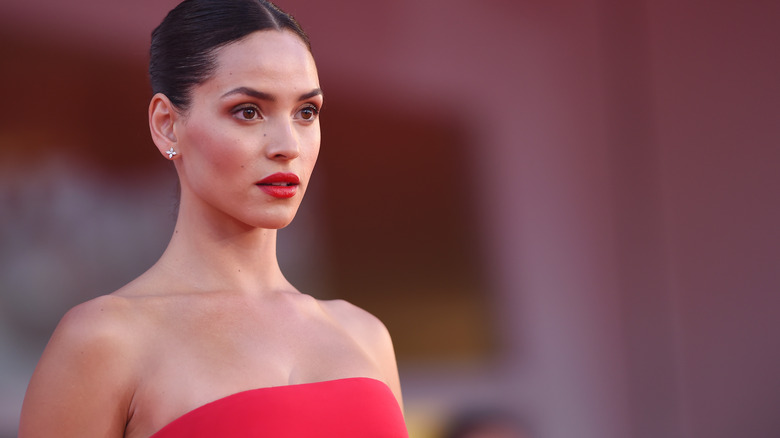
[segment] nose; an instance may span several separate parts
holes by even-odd
[[[269,132],[265,133],[266,155],[269,159],[287,161],[297,158],[300,154],[300,140],[294,126],[293,121],[283,121],[279,120]]]

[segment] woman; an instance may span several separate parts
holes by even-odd
[[[277,230],[291,223],[309,183],[320,145],[319,113],[323,98],[307,37],[292,18],[264,0],[186,0],[170,12],[152,36],[150,74],[154,94],[148,110],[151,135],[162,156],[174,162],[181,185],[180,207],[173,237],[159,261],[137,279],[115,292],[80,305],[68,312],[55,330],[30,383],[21,415],[20,437],[99,437],[244,436],[406,436],[401,409],[400,387],[391,340],[384,326],[371,315],[343,301],[319,301],[297,291],[282,275],[275,254]]]

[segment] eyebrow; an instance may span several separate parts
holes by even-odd
[[[239,87],[225,93],[220,97],[224,98],[236,94],[241,94],[256,98],[257,99],[273,102],[277,99],[271,94],[248,87]],[[323,94],[321,88],[317,88],[301,95],[298,100],[301,101]]]

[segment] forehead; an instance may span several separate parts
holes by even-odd
[[[239,82],[244,86],[280,87],[293,88],[295,92],[305,89],[317,88],[319,85],[316,67],[312,55],[302,40],[296,35],[289,31],[265,30],[255,32],[240,40],[225,46],[217,50],[215,70],[208,82],[219,88],[232,86]]]

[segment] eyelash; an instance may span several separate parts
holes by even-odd
[[[243,105],[234,109],[232,113],[234,117],[236,117],[241,120],[248,121],[255,120],[261,117],[260,113],[260,109],[255,105]],[[239,116],[246,110],[251,110],[255,112],[255,117],[251,118],[244,118]]]
[[[306,121],[311,121],[316,120],[320,113],[320,108],[313,104],[308,104],[301,108],[296,114],[300,113],[306,110],[311,110],[313,114],[311,119],[302,119]]]
[[[255,105],[243,105],[235,108],[232,112],[233,116],[238,118],[244,121],[250,121],[255,120],[261,118],[260,109]],[[306,119],[301,117],[302,120],[307,121],[312,121],[316,119],[319,115],[321,110],[317,105],[311,103],[306,105],[297,111],[296,115],[306,110],[311,110],[313,114],[310,119]],[[242,113],[248,110],[254,111],[255,116],[251,118],[241,117]]]

